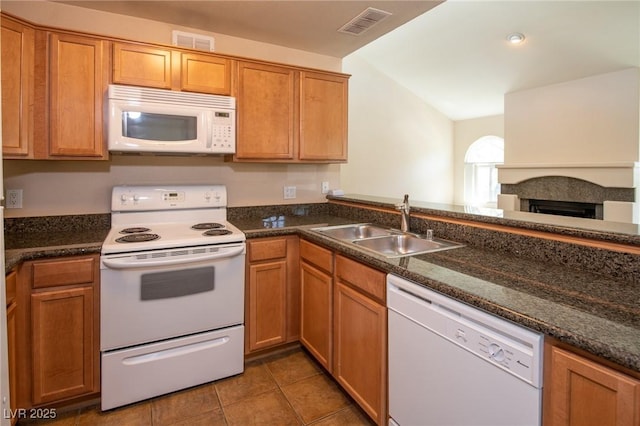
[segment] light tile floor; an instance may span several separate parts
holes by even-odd
[[[374,425],[371,421],[325,372],[316,363],[304,350],[296,349],[247,363],[243,374],[159,397],[103,413],[96,406],[60,414],[57,419],[36,424],[56,426],[87,425],[93,426],[112,425],[122,426],[211,425],[278,425],[313,425],[317,426]]]

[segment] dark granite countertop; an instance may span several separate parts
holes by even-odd
[[[9,233],[5,235],[5,272],[9,271],[24,261],[42,258],[66,256],[93,253],[100,253],[103,242],[108,232],[107,228],[90,231],[54,231]]]
[[[467,303],[553,337],[633,370],[640,372],[640,289],[637,285],[570,268],[469,246],[452,250],[397,259],[389,259],[325,236],[313,230],[315,227],[353,223],[353,219],[339,217],[328,214],[313,214],[308,216],[278,215],[257,218],[247,215],[230,218],[233,224],[246,233],[247,239],[283,235],[299,235],[385,272],[396,274]],[[5,239],[7,271],[24,260],[99,252],[108,229],[101,229],[94,231],[70,232],[64,231],[8,233]]]

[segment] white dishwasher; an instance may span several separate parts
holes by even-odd
[[[445,425],[468,426],[532,426],[541,424],[542,406],[542,335],[459,302],[414,283],[393,275],[387,275],[389,370],[389,405],[390,425],[410,426]]]

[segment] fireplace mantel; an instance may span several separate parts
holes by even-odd
[[[618,188],[638,188],[640,181],[640,162],[617,162],[615,163],[592,163],[558,164],[549,163],[541,164],[526,163],[498,165],[498,181],[502,184],[515,184],[529,179],[548,176],[565,176],[588,181],[605,187]]]

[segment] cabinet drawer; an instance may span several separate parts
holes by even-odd
[[[17,275],[15,271],[11,271],[6,277],[6,306],[10,305],[15,299],[16,297],[17,279]]]
[[[307,241],[301,239],[300,244],[300,255],[302,259],[330,273],[333,272],[332,252],[328,250]]]
[[[91,257],[82,257],[84,258],[38,262],[33,264],[33,288],[43,288],[64,285],[82,284],[94,282],[96,278],[94,274],[96,258]]]
[[[286,252],[287,244],[286,239],[267,239],[269,240],[253,241],[248,241],[248,247],[249,261],[251,262],[283,258],[286,257],[287,251]]]
[[[361,290],[367,294],[383,302],[385,301],[385,284],[386,276],[384,273],[337,254],[336,259],[336,275],[340,280],[349,284],[352,286]]]

